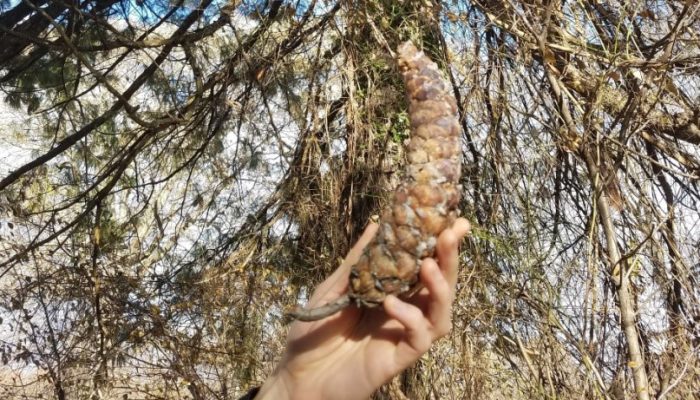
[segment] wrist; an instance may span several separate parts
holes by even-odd
[[[289,400],[293,399],[294,387],[291,377],[285,368],[278,368],[273,375],[272,375],[264,382],[254,400],[265,400],[272,399]]]

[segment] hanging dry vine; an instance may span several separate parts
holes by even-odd
[[[382,303],[387,294],[409,297],[418,289],[418,274],[422,258],[433,257],[438,235],[455,221],[460,194],[459,180],[461,173],[461,149],[459,144],[460,128],[457,116],[456,102],[435,63],[411,43],[407,42],[399,47],[399,64],[407,90],[411,128],[411,136],[407,151],[408,163],[404,178],[395,192],[391,205],[383,212],[381,225],[376,236],[365,249],[359,260],[351,269],[349,293],[329,304],[314,309],[298,310],[291,313],[291,317],[304,321],[315,321],[333,314],[353,303],[359,306],[374,307]]]

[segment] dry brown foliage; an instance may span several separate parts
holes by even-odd
[[[65,1],[0,2],[0,86],[14,122],[0,128],[6,151],[0,175],[0,356],[3,362],[0,396],[36,398],[41,387],[49,398],[232,398],[266,379],[283,350],[283,308],[304,300],[316,283],[333,271],[370,217],[387,206],[408,160],[404,143],[411,135],[403,86],[393,53],[398,44],[412,39],[447,75],[462,130],[462,214],[473,222],[473,235],[464,245],[452,335],[440,341],[418,364],[381,389],[374,398],[500,399],[504,398],[681,399],[697,397],[700,385],[699,194],[700,5],[692,1],[522,1],[500,0],[422,2],[370,0],[337,2],[108,0]]]

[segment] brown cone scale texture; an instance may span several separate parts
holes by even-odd
[[[334,302],[318,308],[292,312],[290,317],[306,321],[319,320],[353,303],[359,306],[370,307],[380,305],[389,293],[405,298],[413,294],[419,287],[419,272],[422,259],[434,256],[438,236],[445,229],[451,226],[456,218],[461,189],[458,183],[461,175],[461,163],[460,128],[455,100],[435,63],[411,43],[407,42],[398,48],[399,64],[407,90],[411,134],[407,149],[408,164],[400,185],[396,190],[389,207],[382,211],[379,232],[365,249],[359,260],[351,269],[349,293]]]

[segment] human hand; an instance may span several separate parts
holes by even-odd
[[[366,399],[385,382],[410,366],[428,350],[434,341],[447,334],[451,328],[451,307],[454,300],[458,269],[459,242],[471,230],[467,220],[460,218],[439,236],[436,248],[437,260],[430,258],[424,260],[421,266],[420,277],[423,288],[410,299],[403,301],[394,296],[387,296],[382,307],[368,309],[351,306],[325,319],[308,323],[296,321],[290,327],[286,352],[275,372],[263,385],[255,399]],[[309,301],[308,308],[331,302],[347,292],[350,268],[359,258],[363,250],[377,232],[378,225],[370,224],[339,268],[316,289]]]

